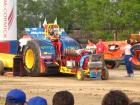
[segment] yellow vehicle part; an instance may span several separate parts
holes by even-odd
[[[78,71],[76,75],[77,79],[80,80],[84,80],[84,72],[82,71]]]
[[[80,80],[84,80],[85,76],[89,76],[89,69],[85,69],[87,70],[78,70],[76,74],[77,79]]]
[[[34,65],[35,61],[35,57],[33,51],[34,50],[29,49],[26,51],[25,58],[25,64],[28,69],[32,69],[32,68]]]
[[[76,72],[72,72],[72,69],[68,68],[64,66],[62,66],[61,65],[60,70],[61,73],[74,74],[78,74]],[[89,69],[83,71],[85,75],[89,75]]]
[[[4,66],[4,67],[9,68],[13,68],[13,58],[17,55],[11,54],[0,53],[0,60],[3,62]]]
[[[89,75],[90,71],[91,70],[87,69],[85,71],[84,69],[84,74],[87,75]]]
[[[74,72],[72,72],[72,69],[62,66],[60,68],[60,72],[62,73],[73,74],[77,74]]]

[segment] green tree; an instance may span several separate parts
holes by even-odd
[[[116,37],[120,39],[125,38],[126,34],[130,34],[132,32],[138,32],[140,28],[140,18],[139,20],[140,14],[140,1],[138,0],[19,0],[18,3],[18,29],[20,33],[22,29],[26,27],[38,27],[40,21],[42,24],[46,16],[48,22],[53,22],[56,17],[58,18],[58,22],[60,26],[66,28],[66,29],[79,28],[81,29],[83,33],[94,32],[94,34],[98,37],[104,37],[102,38],[108,39],[113,38],[113,34],[115,33]]]
[[[138,24],[140,23],[139,19],[138,18],[140,17],[139,8],[140,10],[140,5],[139,0],[116,0],[116,2],[112,2],[109,0],[94,0],[94,2],[91,0],[89,4],[90,5],[94,5],[93,7],[89,6],[92,13],[93,14],[91,20],[92,21],[90,25],[90,26],[95,28],[95,30],[99,30],[105,32],[115,33],[116,37],[123,32],[126,31],[129,33],[132,31],[138,31],[139,27],[140,28]]]

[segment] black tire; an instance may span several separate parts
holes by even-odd
[[[118,68],[120,65],[120,61],[115,61],[115,68]]]
[[[105,61],[106,66],[108,69],[112,69],[116,66],[116,62],[114,61]]]
[[[30,40],[24,48],[23,55],[23,61],[24,65],[27,75],[32,76],[40,76],[40,57],[39,46],[37,42],[38,41],[33,40],[35,41],[32,40],[31,42]],[[27,53],[29,50],[33,52],[34,59],[33,66],[29,68],[27,65],[28,65],[27,62],[26,58],[27,54]]]
[[[4,73],[4,65],[2,61],[0,61],[0,75],[3,75]]]
[[[104,80],[108,80],[109,76],[109,73],[107,68],[103,68],[105,69],[102,69],[101,79]]]

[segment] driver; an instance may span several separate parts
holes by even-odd
[[[58,60],[62,59],[61,58],[61,49],[62,45],[60,40],[60,36],[58,32],[58,28],[57,30],[53,29],[51,29],[50,32],[49,39],[50,39],[52,43],[55,48],[55,52]]]

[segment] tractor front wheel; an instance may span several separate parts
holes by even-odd
[[[76,77],[78,80],[84,80],[85,75],[84,77],[84,71],[83,70],[79,70],[78,72],[77,70]]]
[[[103,80],[107,80],[109,77],[109,73],[107,68],[103,68],[101,74],[101,79]]]

